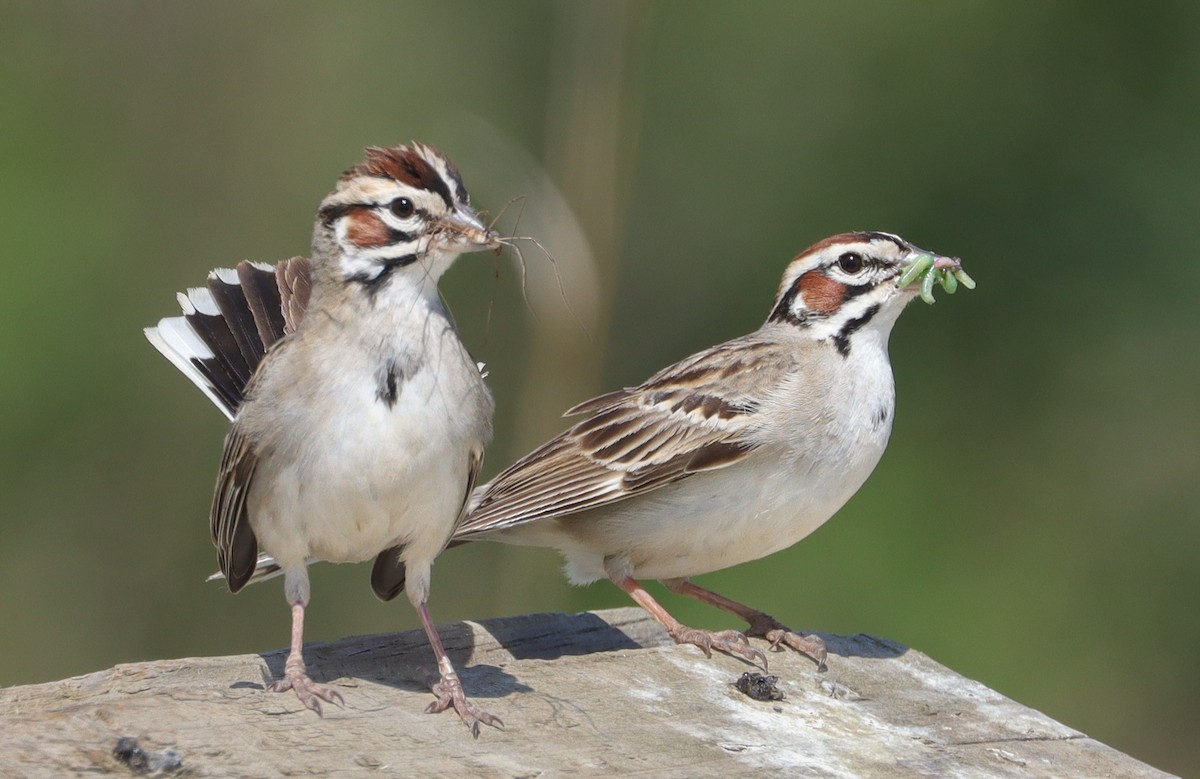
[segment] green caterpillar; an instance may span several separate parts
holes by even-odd
[[[949,268],[934,268],[934,257],[930,255],[920,255],[902,272],[897,281],[897,286],[904,287],[920,278],[921,282],[920,297],[927,303],[932,305],[935,301],[933,291],[935,283],[939,283],[948,295],[956,292],[960,283],[968,289],[974,289],[976,285],[973,279],[959,267]]]

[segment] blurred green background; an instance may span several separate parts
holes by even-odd
[[[512,259],[465,257],[442,284],[470,348],[489,365],[499,410],[486,476],[563,426],[557,411],[761,323],[787,260],[815,240],[848,229],[888,229],[930,249],[961,256],[980,288],[909,309],[891,339],[900,402],[891,446],[873,477],[837,518],[805,542],[768,559],[698,579],[800,628],[884,634],[1160,768],[1191,774],[1200,763],[1200,569],[1199,263],[1194,255],[1200,197],[1200,4],[1059,2],[652,3],[6,3],[0,9],[0,540],[0,685],[50,680],[141,659],[264,651],[286,645],[289,616],[277,582],[232,597],[202,579],[215,565],[206,516],[226,422],[142,337],[141,328],[175,311],[173,293],[242,258],[273,260],[306,252],[316,205],[365,146],[418,139],[439,145],[460,165],[477,206],[502,216],[502,230],[540,237],[558,263],[570,306],[560,300],[550,262],[526,243],[527,303]],[[477,544],[446,554],[435,569],[432,610],[439,621],[630,604],[612,585],[570,589],[552,552]],[[417,626],[411,608],[373,599],[366,566],[316,567],[306,637],[313,641]],[[735,626],[719,612],[666,595],[676,616],[697,626]]]

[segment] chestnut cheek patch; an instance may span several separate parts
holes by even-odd
[[[809,311],[819,315],[831,315],[840,308],[846,297],[847,288],[845,284],[828,278],[821,269],[814,269],[803,274],[799,281],[800,292],[806,307]]]
[[[371,249],[386,246],[391,242],[391,232],[388,226],[371,210],[361,209],[349,214],[346,218],[347,223],[345,236],[348,240],[363,249]]]

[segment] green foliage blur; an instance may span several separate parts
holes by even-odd
[[[206,517],[226,422],[144,339],[140,329],[175,311],[174,293],[243,258],[274,260],[307,252],[315,206],[366,145],[421,140],[438,145],[459,164],[477,206],[502,215],[501,229],[542,238],[581,317],[554,314],[554,295],[522,296],[521,267],[509,257],[463,258],[442,284],[469,346],[488,367],[500,410],[485,477],[563,426],[558,411],[761,323],[787,260],[815,240],[849,229],[888,229],[932,250],[960,256],[980,287],[909,308],[891,339],[900,402],[891,445],[875,475],[837,517],[808,540],[770,558],[698,579],[802,629],[884,634],[1160,768],[1188,774],[1200,764],[1200,608],[1200,400],[1200,263],[1193,254],[1200,198],[1200,5],[1184,2],[551,3],[7,2],[0,5],[0,556],[0,685],[45,681],[151,658],[256,652],[286,645],[289,616],[277,581],[233,596],[202,580],[215,566]],[[439,621],[629,604],[614,586],[568,587],[553,551],[476,544],[446,553],[435,570],[431,608]],[[408,604],[376,602],[364,566],[316,566],[306,637],[312,641],[416,627]],[[698,626],[737,626],[711,608],[663,595],[678,618]],[[525,242],[525,270],[547,279],[549,260]]]

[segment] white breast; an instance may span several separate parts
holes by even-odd
[[[409,553],[432,560],[452,532],[466,491],[471,452],[480,450],[490,435],[491,400],[477,369],[438,306],[417,317],[411,308],[399,313],[393,305],[380,314],[381,322],[356,322],[354,328],[321,327],[320,338],[305,337],[279,356],[288,360],[271,375],[273,406],[259,410],[258,427],[270,420],[271,435],[262,437],[262,450],[250,497],[250,520],[263,549],[285,565],[314,559],[345,563],[366,560],[392,545],[409,544]],[[384,360],[396,360],[396,398],[390,405],[379,397]],[[362,338],[364,332],[378,334],[371,340]]]

